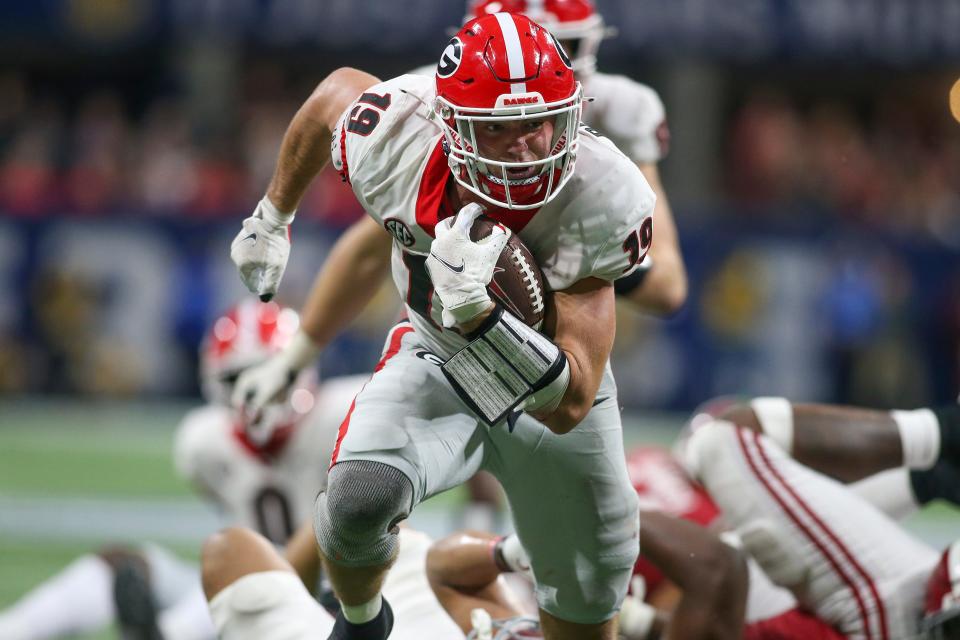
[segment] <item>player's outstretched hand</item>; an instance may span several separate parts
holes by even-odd
[[[262,419],[265,407],[270,403],[287,401],[288,392],[301,371],[316,360],[321,350],[301,328],[294,335],[286,346],[280,351],[266,360],[243,371],[236,381],[232,395],[231,402],[244,416],[248,433],[256,442],[265,442],[270,438],[269,427]]]
[[[501,225],[496,225],[488,236],[475,242],[470,239],[470,231],[475,221],[484,212],[479,205],[472,203],[462,208],[456,216],[442,221],[435,227],[435,236],[426,264],[436,292],[443,304],[443,323],[447,328],[470,321],[490,306],[490,300],[486,288],[492,277],[499,256],[509,238],[510,231]]]
[[[299,371],[292,368],[282,352],[257,365],[248,368],[238,377],[233,390],[232,403],[244,416],[244,420],[248,433],[255,441],[266,442],[272,434],[264,432],[270,427],[262,420],[264,408],[270,403],[284,401],[289,390]]]
[[[290,252],[289,227],[294,217],[294,213],[283,213],[277,210],[266,196],[258,204],[252,216],[243,221],[241,230],[234,239],[231,245],[231,258],[239,270],[241,279],[249,291],[258,295],[262,301],[269,301],[275,295],[284,272]]]

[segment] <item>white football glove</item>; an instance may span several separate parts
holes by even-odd
[[[241,279],[249,291],[258,295],[262,301],[269,301],[275,295],[284,272],[290,252],[289,227],[294,218],[295,212],[285,213],[279,211],[265,195],[258,204],[252,216],[245,219],[242,224],[242,229],[234,239],[231,245],[231,258],[239,270]]]
[[[619,614],[619,629],[621,636],[629,640],[641,640],[648,637],[656,617],[656,609],[644,601],[646,589],[645,579],[639,575],[632,577],[631,583],[632,591],[623,601]]]
[[[501,225],[494,226],[490,235],[477,242],[471,241],[469,234],[474,222],[484,211],[479,205],[472,203],[462,208],[456,216],[444,220],[435,226],[435,235],[426,264],[436,292],[443,304],[442,317],[444,326],[450,328],[469,321],[488,308],[491,302],[486,287],[492,278],[497,260],[509,237],[510,231]]]
[[[286,401],[286,394],[302,369],[315,360],[320,350],[305,332],[299,329],[286,347],[262,363],[248,368],[241,373],[234,386],[231,400],[233,405],[244,414],[247,431],[256,442],[266,442],[272,434],[268,432],[271,426],[262,421],[264,409],[268,403]]]

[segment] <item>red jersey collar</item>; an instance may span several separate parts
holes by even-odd
[[[443,148],[443,137],[441,136],[431,153],[423,173],[418,191],[415,214],[417,224],[431,237],[435,237],[435,227],[438,222],[456,213],[447,196],[447,183],[454,178],[447,164],[447,156]],[[513,210],[497,207],[488,203],[480,203],[487,215],[517,233],[521,232],[540,209],[520,210]]]

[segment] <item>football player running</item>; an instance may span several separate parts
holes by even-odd
[[[625,593],[637,547],[637,500],[626,477],[615,388],[607,362],[615,331],[613,281],[635,270],[650,247],[655,196],[640,171],[607,140],[578,125],[583,93],[561,46],[547,31],[523,16],[497,12],[470,22],[447,44],[433,80],[407,75],[385,82],[354,69],[339,69],[326,78],[295,116],[285,136],[275,173],[259,213],[246,221],[231,250],[248,288],[268,297],[280,281],[272,243],[259,250],[262,234],[280,241],[309,182],[330,158],[372,218],[354,227],[333,250],[306,305],[303,342],[272,365],[284,373],[300,368],[365,306],[389,264],[411,320],[390,331],[385,356],[345,419],[333,454],[328,487],[316,504],[316,533],[327,571],[343,607],[331,638],[387,637],[392,622],[379,592],[396,550],[396,525],[421,500],[463,482],[481,468],[491,471],[505,488],[539,579],[537,594],[545,638],[613,638],[614,615]],[[543,334],[491,303],[485,288],[508,233],[518,233],[535,255],[553,292]],[[483,209],[502,225],[483,241],[471,242],[466,232]],[[239,400],[256,408],[271,397],[260,389],[242,389]]]
[[[471,0],[463,22],[491,13],[506,11],[523,14],[545,27],[558,39],[569,54],[576,78],[581,82],[586,100],[581,119],[586,125],[601,132],[638,166],[657,196],[653,219],[657,234],[656,239],[639,268],[615,281],[614,286],[618,296],[645,312],[664,314],[675,312],[684,304],[687,294],[687,278],[672,212],[660,178],[658,164],[668,152],[669,132],[663,103],[655,90],[628,77],[603,73],[597,69],[597,54],[601,41],[613,31],[607,27],[591,0]],[[501,500],[499,486],[484,474],[480,474],[467,484],[471,501],[464,513],[464,529],[476,522],[484,530],[495,524]],[[417,69],[414,73],[433,76],[435,64]]]
[[[311,516],[315,495],[325,483],[327,469],[316,461],[330,455],[338,426],[366,376],[333,378],[318,386],[314,372],[305,371],[295,379],[289,401],[269,407],[261,422],[270,438],[256,439],[228,403],[234,381],[244,368],[260,363],[287,345],[299,326],[295,311],[251,300],[238,305],[217,319],[204,339],[200,355],[200,376],[205,405],[187,412],[176,431],[173,456],[177,471],[215,505],[225,520],[255,529],[275,544],[284,544],[297,523]],[[154,544],[113,546],[79,558],[0,614],[0,638],[7,640],[40,640],[97,631],[117,621],[125,638],[157,640],[210,640],[216,635],[200,584],[198,569]]]

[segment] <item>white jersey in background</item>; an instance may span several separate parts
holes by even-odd
[[[582,122],[611,140],[621,152],[638,164],[656,164],[668,154],[669,138],[665,108],[657,92],[650,87],[622,75],[594,72],[581,79],[584,95],[588,100],[584,105]],[[433,78],[436,71],[436,65],[426,65],[413,70],[412,74]]]
[[[354,397],[368,378],[367,374],[325,380],[317,392],[313,409],[294,429],[285,445],[273,455],[262,454],[250,445],[241,426],[237,424],[232,410],[223,406],[209,405],[190,411],[178,427],[174,447],[174,459],[177,471],[217,503],[228,523],[245,526],[259,532],[276,544],[283,544],[296,528],[310,517],[316,496],[326,484],[326,475],[337,431],[345,416]]]
[[[664,158],[668,152],[669,136],[664,105],[656,91],[650,87],[624,76],[595,72],[586,76],[582,82],[585,97],[593,99],[584,104],[583,119],[584,123],[595,129],[615,143],[622,152],[638,164],[655,164]]]
[[[353,184],[354,192],[364,209],[394,236],[392,264],[394,280],[422,344],[442,357],[450,357],[467,343],[458,332],[441,329],[441,305],[425,267],[435,225],[443,217],[457,213],[444,208],[444,188],[451,174],[442,147],[443,136],[431,109],[435,94],[435,81],[422,76],[404,75],[369,88],[344,114],[333,133],[332,158],[335,168]],[[611,281],[631,272],[646,254],[630,250],[627,240],[652,213],[656,197],[637,167],[608,140],[581,126],[576,172],[558,196],[540,209],[508,212],[496,218],[517,233],[533,254],[551,290],[562,290],[589,276]],[[356,104],[376,115],[376,125],[363,132],[351,131],[347,121]]]

